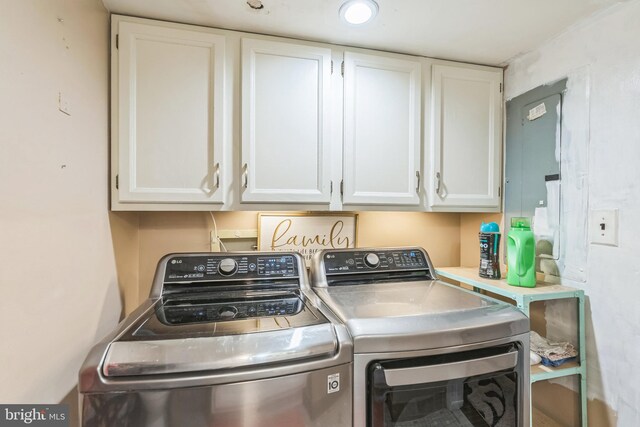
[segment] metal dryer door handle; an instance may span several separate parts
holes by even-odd
[[[485,374],[515,367],[518,359],[518,351],[513,351],[508,353],[476,359],[462,361],[442,364],[383,370],[385,377],[388,386],[396,386],[422,384],[468,377]]]

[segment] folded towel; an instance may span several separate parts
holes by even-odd
[[[549,359],[542,357],[541,360],[541,364],[545,366],[552,367],[557,367],[567,362],[574,361],[577,357],[573,357],[556,360],[553,361]]]
[[[541,363],[541,356],[540,356],[532,351],[530,351],[530,365],[532,366]]]
[[[576,357],[578,353],[574,346],[568,342],[551,342],[533,331],[530,332],[530,350],[542,357],[543,365],[546,358],[550,366],[558,366],[558,365]]]

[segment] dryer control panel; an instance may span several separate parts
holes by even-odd
[[[430,269],[422,251],[417,249],[392,249],[387,250],[363,249],[364,250],[342,251],[330,251],[324,254],[324,266],[325,274],[364,273],[372,272],[418,270]]]

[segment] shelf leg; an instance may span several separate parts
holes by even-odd
[[[529,298],[525,297],[520,298],[516,299],[516,304],[519,309],[530,319],[530,302]],[[529,384],[529,409],[530,427],[533,427],[533,406],[532,404],[533,398],[532,387],[533,383],[530,379]],[[527,358],[527,364],[528,362],[529,353],[524,357]]]
[[[587,400],[587,372],[586,349],[585,312],[585,297],[583,292],[581,292],[577,295],[578,303],[579,333],[579,350],[580,354],[579,356],[581,369],[580,380],[581,415],[581,427],[587,427],[588,423]]]
[[[581,409],[581,427],[588,427],[588,418],[587,413],[588,415],[587,398],[587,383],[585,374],[580,374],[580,387]]]

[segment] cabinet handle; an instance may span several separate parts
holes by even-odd
[[[220,164],[218,163],[216,163],[214,167],[216,172],[215,173],[215,188],[218,189],[220,188]]]
[[[243,188],[245,188],[246,189],[248,185],[248,165],[246,162],[243,167]]]
[[[436,172],[436,194],[438,194],[439,196],[441,189],[441,176],[440,172]]]
[[[417,181],[416,188],[416,192],[419,193],[420,191],[421,182],[420,177],[420,171],[416,171],[416,177]]]

